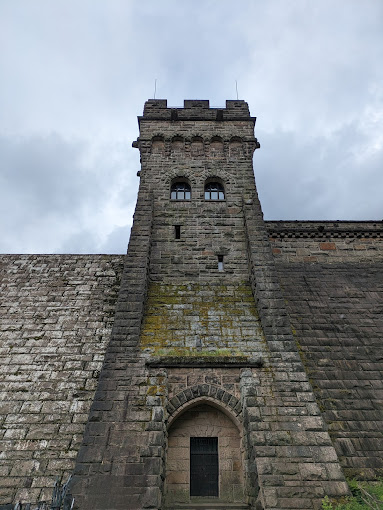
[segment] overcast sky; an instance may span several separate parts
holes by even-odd
[[[139,153],[130,146],[138,134],[137,115],[141,115],[145,100],[153,97],[154,82],[157,78],[157,98],[167,98],[169,106],[182,106],[184,99],[209,99],[211,106],[225,106],[225,100],[236,98],[235,79],[238,83],[239,98],[248,101],[252,115],[257,116],[256,133],[261,145],[254,158],[256,181],[266,219],[338,219],[383,220],[383,0],[182,0],[0,0],[0,253],[125,253],[138,187]]]

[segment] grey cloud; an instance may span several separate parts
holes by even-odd
[[[256,181],[266,219],[346,220],[383,219],[383,203],[381,199],[381,191],[383,187],[383,147],[371,154],[358,159],[358,147],[363,147],[365,136],[363,132],[350,125],[345,126],[329,139],[319,137],[308,140],[290,132],[261,133],[262,148],[254,155]]]
[[[19,205],[27,207],[30,214],[61,213],[79,205],[86,198],[87,190],[92,193],[94,184],[83,172],[79,171],[80,159],[84,149],[84,143],[78,142],[67,143],[57,133],[46,137],[35,136],[27,138],[12,139],[4,137],[0,137],[0,144],[2,192],[6,196],[2,196],[2,204],[8,198],[10,190],[14,193]]]
[[[80,1],[21,0],[17,2],[0,2],[0,136],[0,190],[2,226],[0,251],[124,251],[127,239],[120,243],[120,229],[130,225],[137,189],[138,152],[129,147],[138,134],[136,116],[141,114],[144,101],[153,95],[154,81],[157,77],[157,97],[167,98],[170,106],[181,106],[184,98],[210,99],[210,105],[223,106],[226,99],[235,97],[235,80],[238,80],[239,96],[249,102],[252,114],[258,117],[256,132],[263,147],[255,156],[256,177],[266,217],[278,219],[315,218],[369,218],[382,216],[378,191],[381,187],[382,140],[377,135],[383,131],[383,40],[382,32],[383,4],[378,0],[365,3],[355,0],[317,2],[273,0],[267,2],[244,0],[236,10],[230,0],[198,0],[190,2],[148,0],[140,3],[123,0],[108,2]]]
[[[100,240],[94,231],[88,229],[84,229],[67,236],[57,250],[55,252],[61,254],[66,253],[83,254],[96,253],[99,251],[95,248],[100,245]]]
[[[88,162],[91,143],[85,140],[72,142],[65,140],[57,134],[46,137],[36,137],[13,139],[4,136],[0,138],[0,208],[2,220],[2,235],[0,245],[0,251],[5,252],[37,251],[42,252],[58,251],[62,245],[69,251],[82,250],[95,252],[100,242],[115,226],[105,221],[99,225],[93,220],[98,217],[103,220],[104,210],[111,206],[107,203],[116,196],[116,207],[124,211],[127,216],[119,220],[125,222],[131,221],[131,214],[128,215],[129,205],[135,199],[137,183],[136,176],[128,173],[127,168],[129,161],[124,144],[105,144],[91,158],[91,167]],[[79,243],[83,231],[88,229],[93,226],[92,243],[86,241],[87,235]],[[74,243],[71,249],[68,239],[72,239]],[[120,185],[125,182],[122,196]],[[46,247],[38,249],[39,242]]]
[[[126,254],[130,233],[130,225],[124,225],[126,226],[116,227],[103,240],[92,231],[88,229],[85,229],[70,236],[64,241],[57,251],[57,253],[72,253],[87,254],[91,253],[108,254]]]
[[[109,233],[107,238],[100,247],[100,253],[108,253],[115,254],[121,253],[125,254],[127,250],[130,233],[130,225],[126,225],[121,227],[117,227]]]

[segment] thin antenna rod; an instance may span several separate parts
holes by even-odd
[[[237,101],[238,99],[238,89],[237,80],[235,80],[236,87],[236,91]]]
[[[154,88],[154,100],[156,97],[156,89],[157,79],[155,79]]]

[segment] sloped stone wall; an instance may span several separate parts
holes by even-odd
[[[283,294],[286,302],[296,341],[323,416],[328,426],[329,432],[346,475],[370,479],[383,474],[383,345],[382,341],[383,321],[382,307],[383,299],[383,252],[380,238],[370,238],[368,243],[369,249],[357,249],[364,237],[357,239],[351,230],[349,246],[354,246],[349,260],[345,254],[341,259],[336,255],[325,263],[318,263],[293,259],[289,262],[279,253],[274,255]],[[290,254],[298,250],[302,239],[286,238],[280,242],[282,254],[285,246]],[[337,239],[328,240],[337,246]],[[369,225],[358,225],[364,226],[368,235]]]
[[[139,194],[126,260],[124,264],[113,327],[84,434],[84,438],[77,457],[71,488],[77,507],[83,509],[158,508],[162,481],[162,445],[164,441],[163,411],[161,404],[164,398],[163,370],[156,370],[149,376],[144,360],[136,356],[147,288],[153,206],[150,193]]]
[[[48,499],[56,477],[65,479],[72,472],[102,364],[114,317],[115,305],[124,256],[83,255],[1,255],[0,260],[0,410],[0,449],[1,453],[0,480],[0,503],[22,500],[29,501]]]
[[[245,418],[244,423],[249,428],[248,439],[253,448],[255,463],[257,467],[260,490],[257,503],[261,502],[264,509],[301,508],[321,508],[321,502],[324,496],[337,497],[346,495],[348,490],[338,459],[319,408],[316,403],[312,387],[298,351],[281,287],[271,247],[268,241],[267,227],[262,220],[262,211],[255,191],[251,200],[244,198],[244,212],[251,272],[251,281],[256,304],[259,313],[269,352],[268,366],[257,373],[245,370],[242,374],[242,386]]]

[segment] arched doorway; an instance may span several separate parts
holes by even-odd
[[[176,503],[185,503],[213,498],[223,502],[245,502],[243,463],[243,453],[241,443],[241,433],[236,422],[229,416],[229,412],[210,401],[200,401],[185,408],[171,424],[168,433],[168,445],[166,465],[165,496],[166,506],[170,507]]]

